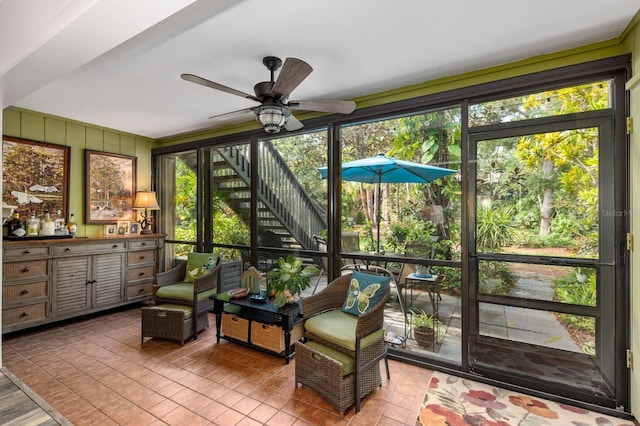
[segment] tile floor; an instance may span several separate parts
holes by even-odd
[[[342,421],[334,408],[312,391],[294,385],[294,360],[287,366],[281,358],[228,342],[215,343],[214,316],[210,316],[211,328],[200,333],[197,341],[190,340],[183,346],[175,342],[151,339],[140,344],[140,307],[63,323],[46,328],[3,336],[3,364],[15,375],[75,425],[279,425],[414,425],[432,371],[390,360],[391,381],[383,375],[383,385],[363,400],[361,411],[357,415],[351,407]]]

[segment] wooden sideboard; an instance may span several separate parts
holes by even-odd
[[[150,299],[156,274],[160,269],[161,254],[164,244],[164,234],[150,234],[125,237],[44,239],[3,241],[2,306],[2,333],[10,332]]]

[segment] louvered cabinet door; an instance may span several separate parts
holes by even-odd
[[[60,318],[69,317],[81,312],[90,310],[91,306],[91,257],[76,257],[53,260],[53,298],[52,305],[55,318]]]
[[[94,293],[93,306],[97,308],[106,305],[118,304],[124,300],[124,264],[125,253],[119,253],[117,254],[111,254],[97,255],[93,257],[92,267],[93,277],[93,289]]]

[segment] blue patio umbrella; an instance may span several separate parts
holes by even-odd
[[[377,229],[378,234],[377,251],[380,252],[380,201],[381,183],[429,183],[437,179],[456,172],[455,170],[401,160],[390,157],[383,154],[379,154],[375,156],[343,163],[341,167],[343,180],[366,183],[378,184],[378,206]],[[322,167],[318,169],[321,175],[322,179],[326,179],[328,174],[328,167]]]

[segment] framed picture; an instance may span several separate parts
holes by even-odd
[[[132,207],[136,189],[136,157],[89,150],[85,150],[86,186],[85,198],[86,202],[85,213],[85,223],[113,223],[119,221],[135,221],[136,214]]]
[[[105,226],[105,236],[108,237],[115,237],[117,234],[117,225],[115,224],[109,224]]]
[[[128,221],[118,221],[117,224],[117,235],[121,236],[125,235],[129,235],[130,231],[129,226],[130,222]]]
[[[135,222],[130,222],[130,226],[129,224],[130,229],[129,232],[131,235],[135,235],[140,233],[139,223]]]
[[[30,214],[41,215],[47,209],[52,216],[59,215],[66,219],[68,214],[69,168],[70,147],[66,146],[3,136],[3,185],[2,190],[3,214],[9,215],[13,209],[20,214],[21,218],[26,219]]]

